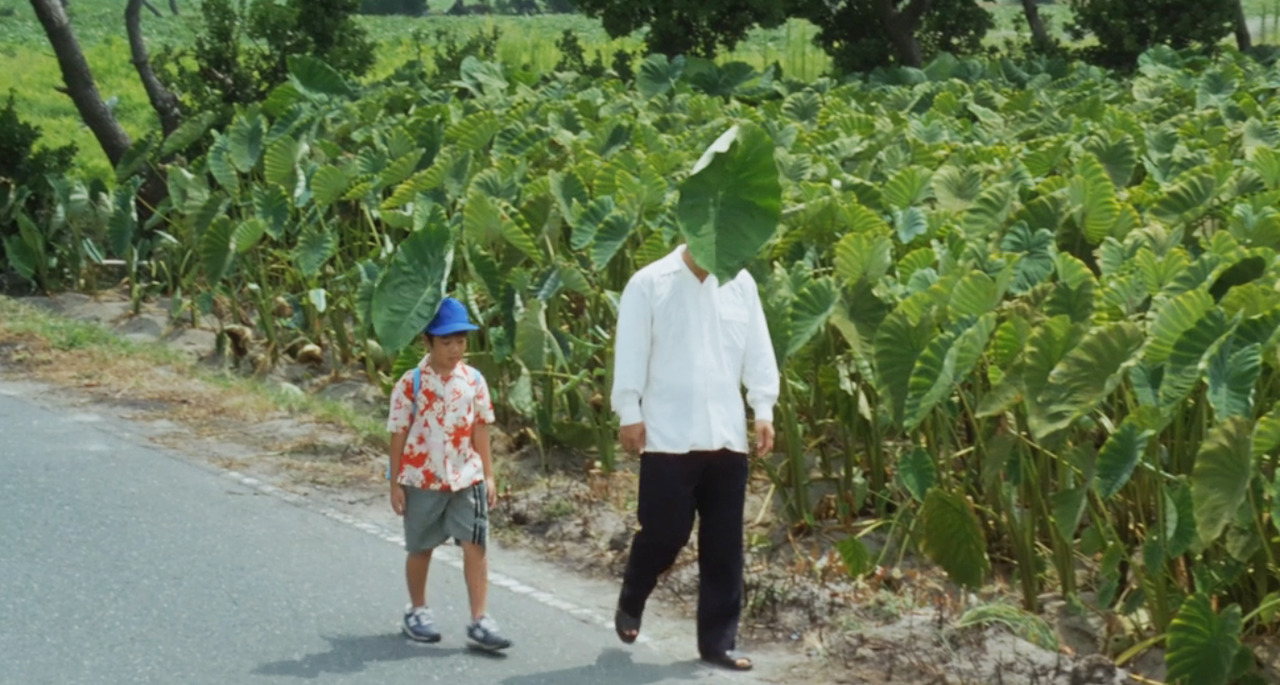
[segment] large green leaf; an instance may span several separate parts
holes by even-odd
[[[242,254],[247,253],[255,247],[266,232],[267,227],[264,221],[256,217],[240,222],[235,228],[233,234],[233,244],[237,253]]]
[[[924,351],[932,337],[933,323],[928,317],[913,318],[902,307],[891,313],[877,329],[874,344],[874,359],[881,388],[890,400],[895,423],[902,420],[909,391],[910,379],[917,360]]]
[[[217,284],[226,274],[230,267],[234,256],[233,244],[235,228],[230,219],[224,216],[220,216],[206,229],[200,240],[200,251],[201,263],[205,272],[206,283],[211,287]]]
[[[1168,359],[1163,380],[1159,389],[1159,401],[1162,407],[1169,408],[1174,407],[1186,397],[1201,379],[1205,360],[1211,357],[1229,338],[1234,325],[1219,308],[1210,310],[1178,338]]]
[[[921,202],[928,198],[931,194],[930,181],[931,176],[928,170],[920,167],[906,167],[897,173],[885,186],[883,190],[884,197],[895,209],[905,209]]]
[[[1204,206],[1210,202],[1218,192],[1218,180],[1212,173],[1199,173],[1189,175],[1170,188],[1155,204],[1150,210],[1152,215],[1166,224],[1173,226],[1181,222],[1184,217],[1193,218],[1202,213]]]
[[[237,116],[230,126],[226,137],[228,159],[240,173],[248,173],[254,169],[262,153],[266,134],[267,123],[255,107]]]
[[[929,452],[922,447],[916,446],[899,460],[897,475],[898,479],[916,501],[923,502],[927,494],[937,483],[938,479],[936,466]]]
[[[1277,403],[1269,412],[1258,420],[1253,439],[1253,453],[1255,457],[1260,457],[1273,452],[1280,447],[1280,403]],[[1280,525],[1279,520],[1276,525]]]
[[[683,56],[678,56],[670,60],[664,55],[660,54],[649,55],[641,65],[636,77],[636,87],[645,99],[649,99],[665,93],[671,90],[679,80],[685,65],[685,60]]]
[[[1020,257],[1015,268],[1015,277],[1011,290],[1016,293],[1024,293],[1045,280],[1054,270],[1054,241],[1053,232],[1042,228],[1033,232],[1025,223],[1019,222],[1009,229],[1001,241],[1001,249],[1007,252],[1018,253]]]
[[[938,169],[931,178],[933,193],[941,208],[948,211],[961,211],[978,198],[983,188],[983,180],[980,172],[972,167],[959,167],[948,165]]]
[[[1248,418],[1236,416],[1217,424],[1202,443],[1194,464],[1191,483],[1197,529],[1201,542],[1207,545],[1217,539],[1245,501],[1249,483],[1252,477],[1252,423]]]
[[[696,262],[725,284],[758,255],[763,246],[775,233],[781,209],[781,186],[774,158],[774,145],[768,135],[758,125],[743,123],[732,127],[709,147],[695,166],[691,176],[681,184],[677,215],[680,227],[687,240],[689,251]]]
[[[972,271],[961,278],[952,290],[949,308],[951,316],[959,318],[964,317],[977,317],[993,310],[999,303],[1001,295],[994,279],[980,271]]]
[[[990,568],[990,564],[986,554],[986,544],[978,518],[967,500],[961,494],[949,493],[934,487],[926,496],[921,512],[924,533],[923,546],[927,555],[947,572],[952,581],[969,588],[977,588],[981,586]]]
[[[1115,187],[1102,165],[1093,154],[1089,154],[1082,158],[1069,185],[1069,193],[1076,222],[1086,239],[1092,244],[1096,245],[1111,234],[1120,216],[1120,205],[1117,199]]]
[[[318,275],[325,262],[336,253],[338,245],[338,238],[331,229],[314,226],[309,226],[301,232],[296,246],[293,252],[294,261],[300,273],[306,277],[312,277]]]
[[[1251,417],[1253,413],[1253,402],[1255,386],[1261,371],[1261,346],[1253,342],[1233,351],[1229,345],[1223,345],[1209,358],[1208,379],[1208,398],[1217,419],[1221,420],[1233,416]]]
[[[305,145],[294,138],[285,136],[268,146],[264,161],[264,175],[268,182],[282,186],[287,189],[291,187],[291,182],[298,159],[305,149]]]
[[[308,55],[289,55],[287,59],[290,82],[301,94],[313,96],[349,97],[354,94],[351,87],[336,70],[318,58]]]
[[[411,234],[398,248],[383,272],[375,288],[372,305],[372,317],[375,333],[386,350],[398,350],[413,341],[423,328],[435,315],[443,298],[452,263],[454,238],[442,213],[438,209],[430,212],[422,227]]]
[[[1213,299],[1203,290],[1197,289],[1183,293],[1167,300],[1157,311],[1151,326],[1149,340],[1144,352],[1144,358],[1148,363],[1157,364],[1166,361],[1180,336],[1195,325],[1214,305]]]
[[[1131,417],[1126,419],[1114,433],[1109,436],[1099,452],[1097,460],[1095,485],[1100,498],[1107,499],[1115,495],[1128,481],[1140,460],[1150,438],[1154,435],[1154,431],[1145,429]]]
[[[1069,351],[1050,373],[1047,384],[1036,400],[1044,407],[1043,414],[1037,413],[1031,417],[1031,429],[1038,439],[1069,426],[1076,419],[1095,409],[1123,380],[1124,370],[1136,362],[1136,354],[1143,342],[1141,327],[1129,322],[1115,322],[1098,327],[1090,331],[1079,344]]]
[[[936,405],[951,394],[957,383],[966,377],[981,357],[989,338],[995,327],[995,313],[987,313],[972,324],[955,331],[943,332],[932,339],[918,358],[912,371],[908,385],[908,394],[904,408],[903,424],[906,431],[914,430],[928,415]]]
[[[590,247],[590,253],[592,265],[596,270],[603,270],[626,242],[636,225],[635,217],[621,210],[615,210],[606,217],[595,234]]]
[[[316,170],[311,179],[310,186],[314,200],[320,207],[325,207],[342,198],[349,186],[349,180],[346,173],[341,169],[332,165],[325,165]]]
[[[166,137],[157,155],[162,159],[175,153],[184,151],[193,144],[204,137],[217,118],[217,114],[211,111],[205,111],[188,118],[175,130]]]
[[[875,284],[886,274],[893,263],[893,242],[888,236],[865,233],[848,233],[835,245],[835,272],[846,284],[855,285],[860,282]]]
[[[144,181],[139,177],[134,177],[117,187],[113,195],[112,212],[108,222],[108,240],[113,253],[120,257],[125,257],[132,245],[138,225],[136,207],[137,192]]]
[[[550,336],[546,324],[543,303],[535,299],[528,303],[518,319],[516,327],[515,345],[516,353],[524,367],[534,372],[543,370],[547,364],[547,349]]]
[[[1240,647],[1241,612],[1238,605],[1233,604],[1219,615],[1214,612],[1210,598],[1206,594],[1198,593],[1185,600],[1169,627],[1166,658],[1167,670],[1166,680],[1173,685],[1226,685],[1230,678],[1232,663]]]

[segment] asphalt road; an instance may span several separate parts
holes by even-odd
[[[459,569],[433,564],[428,596],[445,639],[434,647],[407,643],[397,630],[404,599],[402,550],[384,539],[230,479],[218,472],[148,446],[126,422],[69,416],[14,393],[0,393],[0,683],[380,683],[593,684],[640,685],[697,681],[731,682],[690,659],[673,659],[642,645],[622,647],[611,631],[517,591],[491,586],[490,610],[516,645],[501,657],[465,648],[466,596]]]

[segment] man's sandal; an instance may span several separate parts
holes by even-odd
[[[620,608],[615,610],[615,630],[621,641],[627,644],[631,644],[635,642],[638,636],[641,625],[640,618],[631,616]]]
[[[725,652],[710,654],[702,654],[701,659],[705,662],[727,669],[737,671],[747,671],[752,669],[753,665],[752,660],[734,651],[727,651]]]

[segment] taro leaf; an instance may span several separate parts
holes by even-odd
[[[1095,485],[1101,499],[1108,499],[1116,494],[1127,483],[1140,460],[1149,440],[1155,433],[1151,430],[1146,430],[1135,420],[1130,417],[1123,421],[1118,429],[1108,437],[1098,454]]]
[[[1255,457],[1261,457],[1273,452],[1280,447],[1280,403],[1278,403],[1265,415],[1259,419],[1254,433],[1252,450]],[[1280,525],[1279,519],[1276,525]]]
[[[1015,268],[1015,277],[1011,290],[1015,293],[1024,293],[1045,280],[1054,271],[1054,238],[1052,232],[1043,228],[1032,232],[1025,223],[1019,222],[1009,229],[1001,241],[1001,249],[1007,252],[1017,253],[1021,256]]]
[[[764,130],[755,124],[743,123],[732,127],[709,146],[680,187],[677,217],[692,257],[703,268],[714,274],[720,283],[727,283],[758,254],[763,246],[775,234],[781,209],[781,186],[774,156],[774,145]]]
[[[234,194],[239,193],[239,177],[229,158],[228,145],[228,139],[214,132],[215,141],[206,156],[206,166],[211,174],[221,187]]]
[[[242,221],[235,228],[233,235],[233,244],[238,254],[243,254],[254,248],[266,232],[266,224],[260,219],[255,217]]]
[[[131,177],[147,162],[151,152],[156,147],[156,138],[152,135],[148,135],[136,141],[121,157],[115,168],[115,177],[118,182],[122,182]]]
[[[1184,601],[1168,630],[1166,662],[1167,668],[1166,680],[1173,685],[1226,685],[1229,679],[1232,662],[1240,647],[1241,612],[1238,605],[1233,604],[1220,614],[1215,614],[1210,598],[1205,594],[1197,593]]]
[[[865,233],[848,233],[835,245],[835,272],[847,285],[855,285],[861,282],[876,284],[886,274],[893,263],[893,244],[888,236]]]
[[[1209,359],[1207,396],[1218,421],[1233,416],[1251,417],[1253,413],[1253,402],[1255,386],[1261,371],[1261,348],[1256,342],[1232,351],[1230,346],[1224,344]]]
[[[928,231],[928,221],[923,209],[913,206],[901,211],[896,210],[893,212],[896,231],[900,242],[905,245]]]
[[[282,189],[276,186],[269,186],[254,184],[252,191],[252,202],[255,214],[266,223],[266,232],[277,241],[283,237],[290,214],[290,205],[289,200]]]
[[[372,304],[372,317],[375,333],[385,350],[398,350],[410,343],[436,314],[443,296],[452,264],[454,238],[441,211],[434,207],[423,227],[413,232],[398,248],[383,272],[375,289]]]
[[[895,209],[905,209],[924,201],[931,195],[930,182],[931,176],[929,171],[921,167],[906,167],[897,173],[885,186],[883,190],[885,200]]]
[[[603,270],[626,242],[636,224],[635,219],[623,211],[615,210],[602,223],[592,242],[590,252],[592,266],[597,270]]]
[[[1234,325],[1219,308],[1210,310],[1191,327],[1179,336],[1169,357],[1161,384],[1159,398],[1161,406],[1168,408],[1180,403],[1200,380],[1202,362],[1225,343]]]
[[[1216,540],[1244,502],[1252,475],[1252,423],[1248,418],[1236,416],[1216,424],[1202,443],[1193,468],[1191,484],[1197,529],[1201,542],[1207,545]]]
[[[956,212],[964,209],[979,196],[983,188],[983,180],[981,174],[973,167],[960,168],[948,165],[937,170],[930,179],[934,195],[943,210]]]
[[[937,484],[937,469],[929,452],[922,447],[916,446],[899,460],[897,478],[916,501],[923,502],[929,490]]]
[[[655,54],[649,56],[641,65],[636,78],[636,85],[643,98],[647,100],[670,91],[680,78],[685,66],[685,60],[683,56],[678,56],[669,61],[665,55]]]
[[[227,158],[239,173],[248,173],[253,170],[262,154],[267,123],[255,107],[238,115],[230,126],[227,135]]]
[[[307,278],[318,275],[325,262],[336,253],[338,245],[338,239],[331,229],[311,226],[303,230],[293,252],[294,261],[300,273]]]
[[[952,581],[969,588],[975,589],[981,586],[991,566],[986,554],[986,544],[978,518],[967,500],[961,494],[949,493],[934,487],[926,496],[920,515],[923,522],[923,546],[927,555],[947,572]]]
[[[957,382],[967,377],[980,358],[995,327],[995,313],[987,313],[972,325],[959,330],[945,332],[933,337],[917,360],[912,370],[908,385],[908,394],[904,408],[903,426],[909,431],[913,430],[926,418],[936,405],[951,394]]]
[[[1069,351],[1050,373],[1045,389],[1036,399],[1043,408],[1044,414],[1036,413],[1031,418],[1030,427],[1038,439],[1067,427],[1079,417],[1093,411],[1123,380],[1125,369],[1136,362],[1136,354],[1144,341],[1141,327],[1129,322],[1115,322],[1097,327],[1090,331],[1079,344]]]
[[[1241,260],[1225,270],[1215,281],[1209,289],[1209,293],[1215,301],[1220,301],[1232,287],[1251,282],[1261,277],[1266,271],[1266,262],[1261,256],[1252,256]]]
[[[1117,199],[1115,187],[1102,165],[1094,155],[1088,154],[1082,159],[1068,187],[1069,194],[1075,214],[1076,222],[1088,242],[1095,245],[1110,235],[1120,216],[1120,205]]]
[[[980,271],[974,271],[965,275],[953,288],[949,308],[950,313],[953,317],[980,316],[992,310],[999,303],[1000,295],[996,282],[988,275]]]
[[[789,359],[814,337],[825,325],[839,303],[840,293],[833,279],[829,277],[823,277],[806,284],[795,296],[790,308],[790,335],[785,358]]]
[[[504,74],[501,63],[482,60],[470,55],[463,59],[459,69],[460,81],[456,83],[471,90],[477,96],[486,95],[491,96],[504,94],[509,87],[509,83]]]
[[[1086,150],[1092,152],[1105,169],[1111,181],[1116,187],[1121,188],[1128,186],[1137,163],[1137,152],[1134,139],[1127,133],[1113,139],[1094,138],[1085,144]]]
[[[543,370],[547,363],[547,343],[550,337],[546,325],[543,303],[535,299],[528,303],[517,321],[515,341],[516,353],[524,367],[534,372]]]
[[[1197,212],[1212,200],[1218,190],[1218,179],[1212,174],[1203,172],[1194,174],[1189,173],[1156,202],[1150,211],[1153,216],[1168,225],[1174,226],[1185,216]]]
[[[143,182],[142,177],[135,177],[117,186],[113,195],[112,212],[108,222],[108,240],[113,253],[122,258],[126,256],[133,242],[137,227],[136,195]]]
[[[216,112],[206,111],[189,118],[183,122],[180,126],[166,137],[157,155],[162,159],[178,152],[182,152],[206,135],[209,129],[217,119]]]
[[[201,263],[205,271],[206,283],[211,286],[216,285],[228,272],[234,257],[233,246],[234,227],[230,219],[225,216],[220,216],[206,229],[200,240],[200,249]]]
[[[1150,364],[1158,364],[1167,360],[1180,336],[1195,325],[1213,306],[1212,298],[1204,290],[1191,290],[1169,299],[1159,308],[1151,325],[1149,340],[1143,358]]]
[[[1088,490],[1084,487],[1077,487],[1053,493],[1051,498],[1053,521],[1061,538],[1065,540],[1073,540],[1086,507]]]
[[[326,165],[316,170],[312,177],[310,185],[314,201],[321,207],[325,207],[342,198],[348,188],[349,180],[345,172],[341,169],[332,165]]]
[[[900,306],[890,314],[878,327],[874,343],[874,356],[879,384],[891,403],[895,423],[902,420],[909,391],[909,383],[913,369],[932,337],[933,325],[929,317],[914,319]]]
[[[849,536],[836,543],[836,548],[840,555],[849,576],[855,579],[860,577],[871,571],[874,566],[871,555],[865,544],[855,537]]]
[[[353,89],[337,71],[318,58],[307,55],[290,55],[287,59],[290,83],[303,95],[314,96],[350,97],[354,95]]]
[[[287,189],[292,187],[291,180],[299,157],[303,151],[304,144],[291,137],[283,137],[268,147],[264,162],[264,176],[268,182],[279,185]]]
[[[583,205],[579,205],[573,213],[567,215],[573,230],[570,237],[570,247],[575,250],[582,250],[590,246],[593,242],[608,218],[615,212],[616,204],[612,196],[604,196],[591,200]]]
[[[996,603],[977,606],[965,612],[955,624],[956,628],[985,625],[996,623],[1003,625],[1020,638],[1051,652],[1057,652],[1059,648],[1059,641],[1053,628],[1041,617],[1011,604]]]

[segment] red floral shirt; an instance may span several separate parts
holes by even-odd
[[[464,363],[457,364],[446,379],[432,369],[426,356],[417,366],[422,370],[416,417],[412,417],[414,374],[411,369],[401,377],[391,393],[388,429],[393,434],[409,429],[397,480],[400,484],[429,490],[450,491],[462,490],[485,480],[482,458],[472,445],[471,436],[476,424],[490,424],[495,420],[488,386],[480,372]]]

